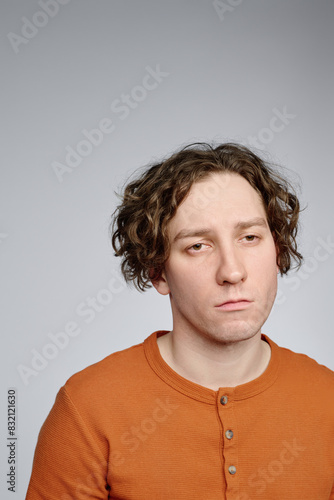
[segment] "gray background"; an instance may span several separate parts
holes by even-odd
[[[143,294],[126,287],[118,276],[119,261],[113,256],[108,237],[109,218],[117,203],[116,192],[135,169],[190,142],[235,140],[248,144],[252,135],[270,154],[272,159],[290,170],[289,177],[300,185],[301,203],[308,206],[302,216],[301,247],[306,263],[300,272],[280,280],[278,300],[263,331],[279,344],[306,354],[334,370],[332,320],[334,251],[333,243],[333,176],[331,148],[333,135],[333,1],[225,0],[218,9],[211,0],[153,1],[62,0],[47,15],[37,0],[2,1],[1,5],[2,107],[3,159],[1,169],[0,253],[2,304],[2,355],[0,485],[2,498],[25,498],[38,431],[53,403],[57,391],[70,375],[112,352],[142,341],[154,330],[171,328],[169,301],[152,290]],[[18,396],[18,493],[7,492],[6,405],[8,387],[16,387]],[[112,121],[113,129],[78,165],[57,179],[53,162],[65,163],[66,147],[74,148],[85,138],[81,130],[94,130],[105,117]],[[52,341],[49,334],[62,332],[68,322],[75,322],[81,331],[62,348],[46,351],[54,357],[23,380],[18,367],[32,368],[33,353],[42,353]],[[151,90],[138,89],[151,67],[165,72],[159,83],[149,80]],[[128,112],[116,110],[114,101],[132,93],[136,98]],[[89,297],[100,299],[99,312],[87,313]],[[273,117],[285,111],[289,118],[277,122]],[[23,17],[41,26],[29,30]],[[104,292],[110,282],[113,291]]]

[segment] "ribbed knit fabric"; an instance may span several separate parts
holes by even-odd
[[[271,346],[271,360],[265,372],[255,380],[234,388],[222,388],[217,392],[188,381],[173,371],[161,357],[156,340],[163,332],[155,332],[141,344],[116,353],[72,376],[60,390],[55,403],[40,432],[26,500],[85,500],[92,499],[149,500],[334,500],[334,373],[308,357],[279,347],[266,336],[261,337]]]

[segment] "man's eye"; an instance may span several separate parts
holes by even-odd
[[[244,237],[248,240],[246,241],[253,241],[258,237],[254,235],[248,235]]]
[[[190,248],[196,250],[201,250],[201,249],[203,245],[204,244],[198,243],[196,244],[195,244]]]

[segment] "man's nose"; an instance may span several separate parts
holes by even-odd
[[[247,278],[247,274],[243,256],[242,255],[242,250],[237,248],[233,245],[229,245],[219,249],[217,256],[217,269],[216,278],[218,283],[222,285],[225,284],[235,284],[241,281],[243,281]]]

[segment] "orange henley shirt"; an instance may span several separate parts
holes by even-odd
[[[334,373],[308,357],[279,347],[266,336],[261,337],[271,346],[271,360],[265,372],[258,378],[244,385],[214,391],[188,381],[173,371],[161,357],[156,338],[165,332],[155,332],[141,344],[116,353],[72,376],[60,390],[53,407],[40,431],[26,500],[86,500],[90,499],[149,500],[334,500]]]

